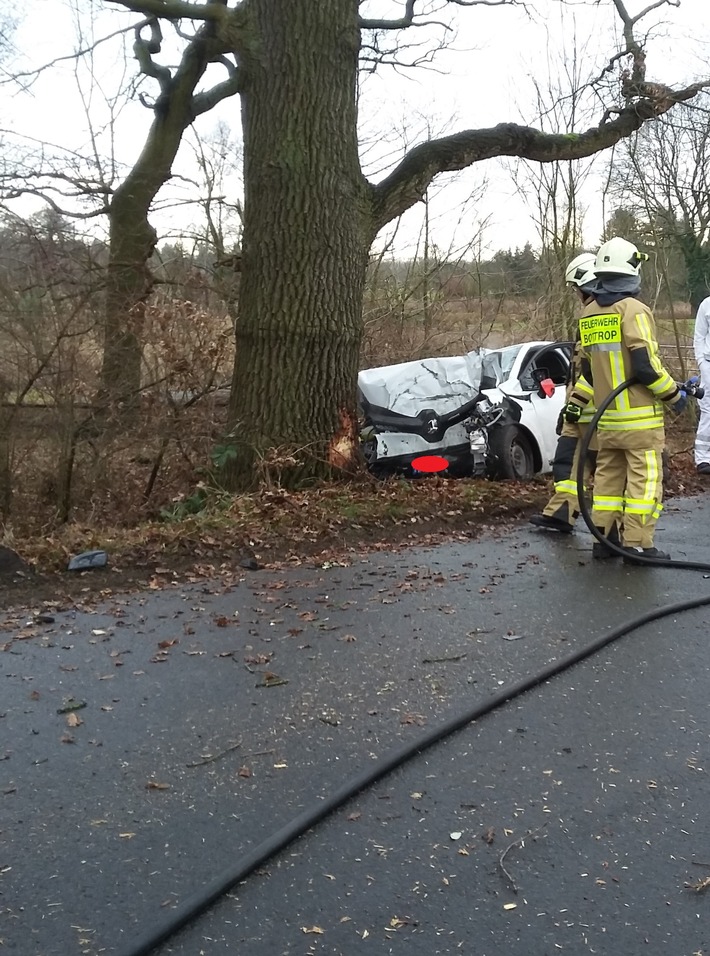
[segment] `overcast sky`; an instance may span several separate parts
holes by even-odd
[[[611,1],[569,0],[533,0],[524,7],[444,7],[441,2],[431,2],[432,19],[450,25],[451,31],[435,26],[408,31],[404,39],[430,47],[443,37],[447,46],[439,52],[432,65],[411,70],[384,69],[363,78],[361,93],[363,160],[367,174],[376,179],[397,161],[406,146],[432,135],[514,121],[537,126],[534,79],[544,91],[575,51],[583,78],[598,71],[614,51],[615,17]],[[92,115],[102,150],[108,150],[106,101],[134,68],[134,60],[124,61],[119,40],[101,46],[93,58],[94,82],[90,84],[83,70],[83,97],[79,94],[71,62],[45,72],[21,95],[7,86],[2,88],[4,126],[19,133],[88,155],[93,147],[86,112]],[[462,248],[479,236],[486,250],[538,242],[535,225],[506,165],[491,160],[454,177],[446,177],[433,189],[430,210],[432,238],[441,249]],[[710,0],[682,0],[679,8],[664,8],[651,14],[647,23],[655,26],[648,48],[648,78],[677,85],[710,72]],[[75,49],[76,20],[65,0],[27,0],[15,40],[18,53],[15,65],[37,66]],[[140,148],[151,115],[133,99],[117,122],[116,154],[120,162],[129,164]],[[136,19],[111,9],[108,3],[86,0],[84,6],[99,15],[93,25],[88,15],[80,20],[87,41]],[[587,246],[597,242],[605,214],[600,191],[604,159],[585,190]],[[200,132],[208,132],[220,118],[239,133],[239,103],[234,98],[200,120]],[[411,251],[419,236],[423,213],[421,205],[408,213],[398,241],[401,252]],[[394,0],[368,0],[361,9],[368,16],[400,16],[405,4]],[[649,5],[650,0],[626,0],[633,14]],[[187,150],[175,170],[187,170]]]

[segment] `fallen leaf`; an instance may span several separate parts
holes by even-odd
[[[267,671],[263,675],[262,681],[255,686],[260,687],[273,687],[288,684],[288,680],[280,677],[279,675]]]
[[[315,925],[311,927],[301,927],[303,934],[315,934],[324,935],[324,930],[320,927]]]
[[[252,775],[252,770],[246,766],[241,766],[238,771],[238,776],[244,778],[250,778]]]
[[[153,790],[165,790],[170,789],[170,784],[157,782],[153,781],[148,781],[146,784],[146,789]]]
[[[405,715],[400,719],[400,723],[404,725],[411,725],[415,724],[421,726],[425,723],[425,719],[422,715],[410,713]]]
[[[246,656],[245,655],[244,662],[248,664],[263,665],[269,663],[273,656],[273,654],[256,654],[258,655]]]
[[[178,638],[170,640],[165,640],[158,642],[158,647],[162,649],[166,649],[173,646],[179,642]]]
[[[84,701],[75,700],[74,698],[69,698],[63,706],[57,709],[57,714],[64,714],[87,707],[87,703]]]
[[[70,712],[66,718],[66,722],[69,727],[77,727],[83,724],[83,720],[74,712]]]

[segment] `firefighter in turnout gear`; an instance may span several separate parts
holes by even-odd
[[[579,421],[575,423],[562,420],[558,426],[559,437],[552,465],[554,493],[541,514],[535,514],[530,517],[530,523],[540,529],[569,534],[573,532],[575,522],[579,514],[576,479],[581,439],[595,411],[593,404],[588,403],[581,413]],[[592,253],[582,253],[570,261],[565,272],[565,280],[568,286],[576,291],[584,307],[592,301],[594,283],[596,279],[594,268],[596,256]],[[577,339],[572,355],[565,403],[569,402],[573,388],[580,373],[579,339]],[[593,435],[585,467],[585,483],[589,478],[594,466],[596,455],[596,443]]]
[[[575,384],[564,414],[569,421],[578,416],[581,409],[591,401],[598,407],[619,384],[633,377],[636,381],[620,393],[601,417],[598,426],[598,451],[594,484],[592,519],[599,531],[612,542],[620,543],[625,551],[624,563],[635,564],[637,554],[658,558],[670,557],[654,547],[654,533],[662,505],[663,481],[662,454],[665,442],[664,409],[669,407],[678,415],[687,404],[687,395],[678,386],[661,362],[653,317],[649,308],[636,298],[640,288],[639,268],[647,256],[626,240],[615,236],[599,248],[595,264],[596,280],[593,300],[584,310],[579,321],[582,375]],[[594,542],[593,553],[596,558],[616,557],[616,553],[600,542]]]

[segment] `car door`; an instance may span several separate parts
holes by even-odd
[[[557,440],[556,428],[559,415],[564,404],[569,370],[569,356],[571,352],[571,344],[560,344],[541,352],[544,342],[529,347],[521,357],[518,374],[518,383],[521,394],[527,396],[528,400],[522,402],[521,424],[535,437],[541,456],[543,473],[549,471],[556,450]],[[554,386],[554,392],[548,396],[540,388],[533,373],[546,369]]]

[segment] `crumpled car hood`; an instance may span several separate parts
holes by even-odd
[[[433,409],[439,414],[455,410],[475,396],[479,390],[482,374],[483,356],[490,350],[480,349],[461,356],[431,358],[361,371],[358,376],[358,387],[362,395],[369,404],[392,410],[404,415],[415,416],[424,408]]]

